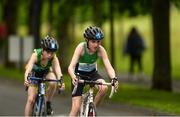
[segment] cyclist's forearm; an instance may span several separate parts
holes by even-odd
[[[113,68],[108,70],[108,74],[110,78],[111,79],[112,79],[116,76],[115,73],[114,69]]]
[[[59,70],[55,70],[56,79],[60,80],[63,76],[63,75],[60,69]]]
[[[54,70],[55,74],[57,79],[61,79],[63,75],[61,71],[60,65],[59,67],[55,67]]]
[[[25,80],[27,80],[28,74],[31,73],[32,67],[32,65],[28,65],[28,66],[25,72],[24,76]]]
[[[61,79],[63,75],[61,70],[60,63],[57,57],[55,57],[53,61],[53,69],[55,73],[57,79]]]
[[[72,79],[76,78],[76,75],[74,73],[74,68],[70,66],[68,68],[68,72]]]
[[[63,76],[61,72],[60,74],[57,75],[57,79],[59,80],[62,79]]]
[[[112,66],[108,58],[107,57],[106,55],[104,59],[103,57],[103,62],[105,66],[105,68],[110,78],[114,78],[115,76],[115,71]]]

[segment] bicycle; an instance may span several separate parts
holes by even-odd
[[[36,97],[35,102],[33,106],[32,116],[45,116],[47,115],[46,100],[46,84],[44,83],[49,82],[55,82],[59,83],[58,82],[62,84],[63,80],[62,82],[62,79],[58,80],[53,80],[42,78],[35,77],[31,76],[28,76],[28,80],[33,83],[37,83],[38,87],[38,92]],[[59,95],[60,93],[60,88],[58,91]]]
[[[94,98],[93,93],[94,95],[94,89],[95,85],[104,85],[111,86],[111,92],[109,96],[109,98],[113,98],[112,97],[114,93],[115,92],[116,92],[114,83],[110,83],[104,82],[106,83],[101,83],[97,81],[92,81],[79,79],[82,77],[85,77],[90,78],[87,76],[81,75],[78,73],[76,74],[78,81],[77,79],[77,83],[74,87],[72,94],[75,94],[76,91],[78,86],[78,83],[82,83],[90,85],[89,86],[89,88],[87,92],[83,94],[82,93],[82,98],[80,110],[79,115],[85,117],[89,117],[89,116],[93,117],[97,116],[96,106],[95,106],[94,102]]]

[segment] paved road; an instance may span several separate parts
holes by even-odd
[[[24,114],[24,109],[26,101],[27,94],[24,89],[23,83],[17,82],[10,82],[6,80],[2,79],[0,79],[1,80],[0,85],[0,106],[1,104],[0,111],[0,116],[23,116]],[[149,115],[147,116],[154,115],[164,115],[163,113],[159,113],[149,110],[143,108],[120,104],[114,104],[110,103],[110,101],[104,103],[104,104],[99,107],[98,108],[98,114],[101,116],[131,116],[135,115],[140,116],[144,116]],[[56,95],[53,101],[54,113],[54,115],[59,116],[67,116],[70,110],[71,102],[71,98],[68,94],[64,93],[61,95]]]

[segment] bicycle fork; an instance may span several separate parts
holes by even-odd
[[[43,100],[43,96],[42,95],[38,95],[38,99],[37,106],[38,106],[37,110],[38,108],[37,113],[40,114],[41,113]]]
[[[87,100],[85,108],[85,117],[88,117],[89,114],[90,104],[93,103],[93,89],[90,88],[89,91],[87,98]]]

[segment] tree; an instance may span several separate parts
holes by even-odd
[[[8,44],[8,36],[14,34],[16,34],[17,22],[17,8],[18,0],[17,1],[5,0],[3,4],[4,8],[3,21],[5,21],[7,25],[7,37],[5,37],[5,52],[6,50],[5,55],[5,65],[6,67],[10,67],[11,65],[8,58],[8,53],[9,49]]]
[[[97,26],[101,27],[103,22],[103,15],[102,17],[103,13],[102,14],[103,10],[102,11],[103,7],[102,9],[103,5],[102,7],[103,1],[104,0],[93,0],[91,1],[92,3],[91,2],[93,9],[92,7],[93,17],[92,15],[93,19],[93,23]]]
[[[49,28],[48,33],[51,34],[52,29],[53,15],[53,6],[54,0],[48,0],[49,6],[48,18]]]
[[[163,90],[170,91],[172,90],[171,83],[171,70],[170,45],[170,37],[169,18],[169,10],[170,4],[169,0],[152,0],[152,15],[153,27],[154,45],[154,65],[153,78],[153,82],[152,89],[158,89]]]
[[[33,31],[32,29],[34,37],[34,42],[35,48],[39,48],[40,42],[40,23],[41,25],[40,21],[41,11],[42,5],[42,1],[40,0],[32,0],[32,18],[31,16],[32,20],[32,27]]]
[[[113,67],[116,68],[115,65],[115,50],[114,46],[115,48],[114,43],[114,14],[113,16],[114,12],[114,5],[113,0],[110,0],[110,36],[111,42],[110,40],[111,44],[110,42],[111,48],[111,62]]]
[[[70,59],[68,55],[69,55],[69,47],[72,42],[72,40],[71,40],[69,35],[68,32],[69,25],[72,20],[73,15],[74,13],[75,5],[75,1],[73,0],[69,1],[65,0],[61,0],[59,3],[58,10],[58,16],[56,17],[57,19],[56,28],[55,26],[57,34],[58,42],[60,46],[59,47],[60,55],[58,56],[61,61],[61,64],[62,70],[64,73],[68,71],[67,70],[69,63]]]

